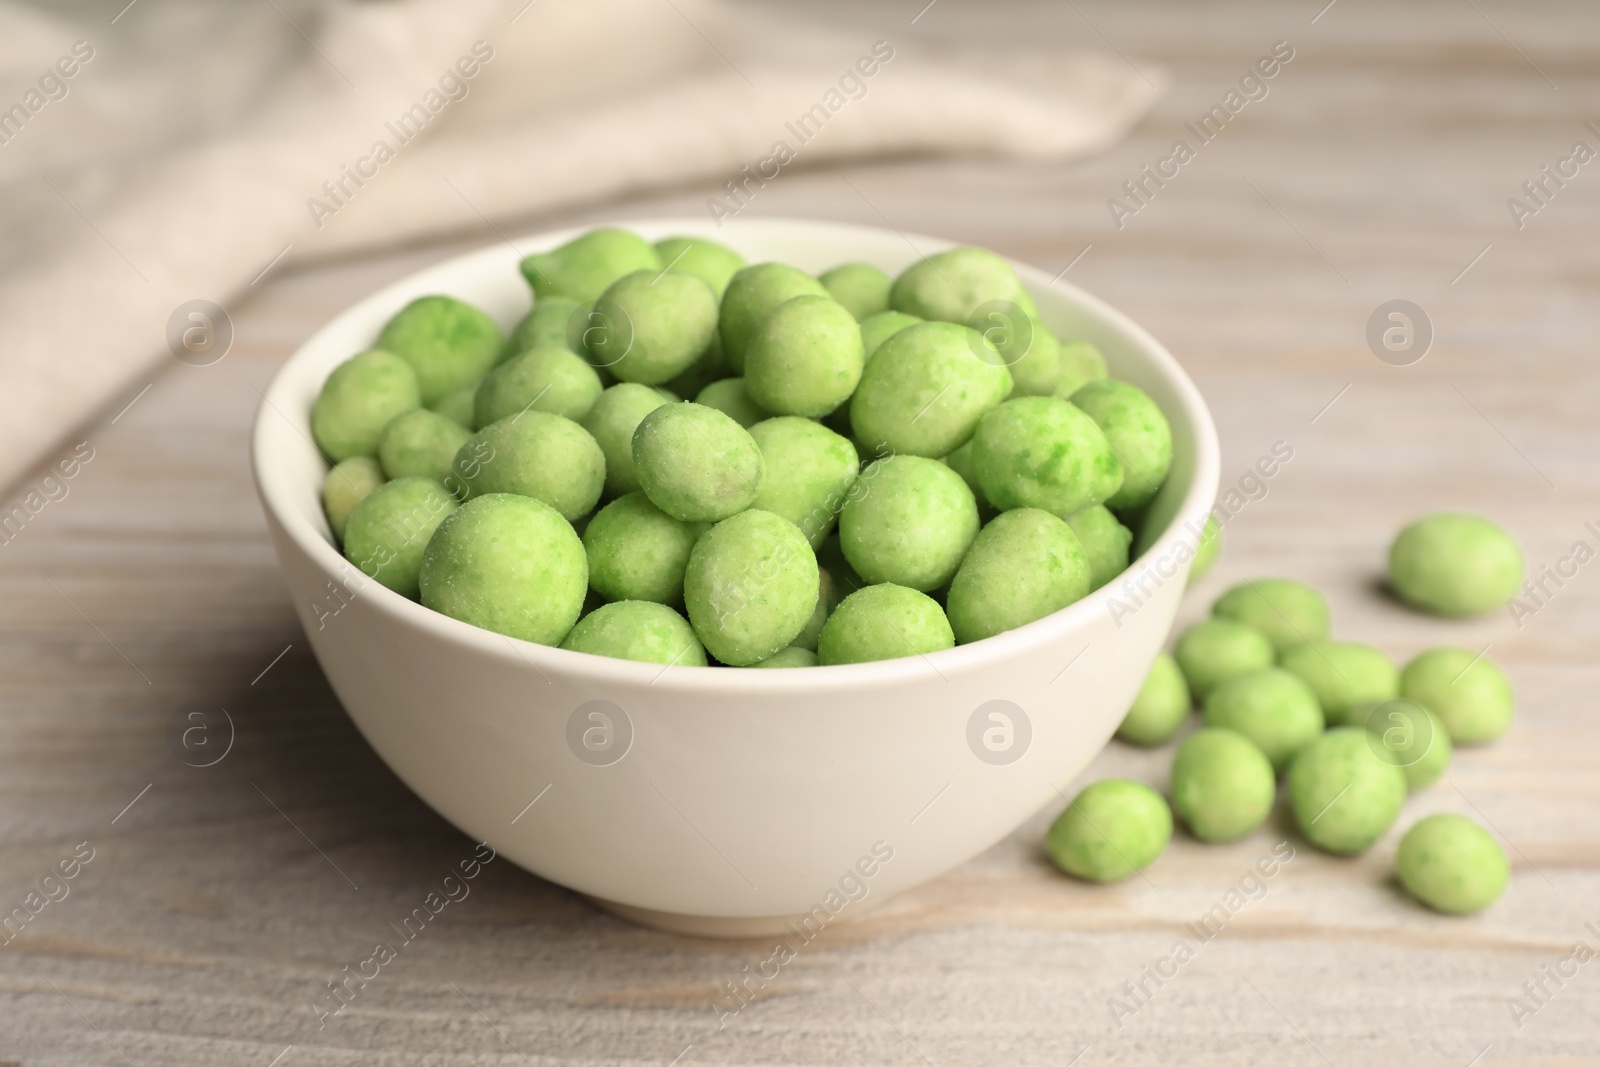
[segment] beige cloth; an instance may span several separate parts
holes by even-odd
[[[80,22],[13,0],[0,2],[0,365],[0,486],[9,484],[52,452],[70,430],[127,396],[168,352],[168,321],[176,307],[199,297],[227,306],[281,253],[277,266],[455,232],[489,230],[538,211],[662,185],[702,184],[709,205],[747,167],[767,174],[844,157],[932,152],[1066,160],[1114,144],[1160,90],[1116,57],[957,53],[914,42],[903,19],[875,35],[780,22],[771,11],[706,0],[421,0],[318,4],[313,0],[137,0],[110,24],[101,4]]]

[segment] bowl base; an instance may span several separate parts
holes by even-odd
[[[748,939],[787,935],[793,936],[803,920],[812,917],[808,914],[785,916],[723,917],[687,914],[648,909],[584,894],[584,899],[596,907],[630,922],[649,928],[675,934],[712,939]],[[864,914],[870,909],[853,906],[851,910]],[[860,916],[852,914],[850,922]]]

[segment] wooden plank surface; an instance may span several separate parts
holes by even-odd
[[[1557,561],[1600,520],[1595,340],[1600,334],[1600,164],[1589,165],[1518,231],[1504,202],[1600,121],[1600,11],[1576,1],[1524,7],[1499,0],[1372,2],[1266,2],[1001,5],[944,0],[907,26],[914,5],[836,3],[821,10],[870,32],[1122,52],[1173,77],[1173,90],[1129,141],[1104,158],[1071,167],[904,161],[789,173],[761,193],[750,214],[821,217],[900,227],[988,245],[1051,269],[1086,287],[1143,322],[1185,362],[1212,404],[1223,438],[1225,485],[1280,439],[1295,457],[1235,519],[1217,572],[1189,596],[1187,619],[1233,580],[1275,572],[1314,581],[1332,600],[1337,635],[1377,643],[1401,659],[1438,642],[1490,648],[1518,686],[1518,724],[1499,745],[1460,753],[1444,782],[1408,803],[1402,827],[1428,811],[1463,811],[1493,825],[1515,866],[1506,898],[1481,918],[1446,920],[1409,903],[1389,877],[1396,834],[1356,860],[1319,856],[1278,822],[1236,845],[1208,848],[1180,836],[1147,877],[1095,889],[1053,874],[1038,842],[1058,803],[965,867],[819,937],[736,1015],[718,1020],[718,989],[769,955],[769,943],[703,943],[634,928],[499,860],[324,1027],[311,1004],[473,849],[387,772],[337,706],[295,623],[247,476],[246,433],[261,388],[294,346],[353,298],[488,236],[271,277],[234,310],[238,341],[213,367],[170,366],[127,411],[81,431],[92,456],[0,553],[5,635],[0,654],[0,908],[20,906],[73,851],[94,854],[0,953],[0,1061],[43,1065],[636,1064],[1466,1064],[1600,1062],[1600,960],[1551,982],[1575,941],[1599,950],[1600,808],[1599,562],[1587,564],[1519,628],[1506,613],[1460,624],[1417,616],[1388,601],[1375,584],[1392,531],[1428,508],[1478,509],[1513,528],[1535,567]],[[1119,230],[1105,204],[1281,39],[1296,52],[1269,87]],[[1107,1008],[1282,840],[1296,855],[1130,1017]],[[1437,331],[1431,352],[1413,366],[1386,366],[1365,345],[1368,314],[1394,297],[1418,302]],[[228,709],[236,740],[215,767],[186,767],[168,747],[175,714],[190,701]],[[701,209],[710,189],[687,188],[548,218],[496,221],[509,230]],[[1111,746],[1079,780],[1128,773],[1162,786],[1170,754]],[[1543,978],[1545,1003],[1519,1026],[1507,1001]]]

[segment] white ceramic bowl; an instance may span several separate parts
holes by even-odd
[[[442,816],[522,866],[640,922],[693,933],[734,936],[780,929],[790,920],[812,929],[945,872],[999,840],[1058,794],[1106,742],[1139,688],[1172,624],[1197,536],[1216,493],[1219,454],[1212,421],[1195,387],[1163,346],[1102,302],[1031,267],[1016,265],[1046,324],[1060,336],[1088,338],[1102,349],[1114,374],[1148,391],[1171,421],[1176,448],[1172,472],[1151,510],[1141,556],[1121,579],[1047,618],[984,641],[925,656],[847,666],[773,671],[659,666],[585,655],[510,639],[437,614],[361,577],[336,550],[318,501],[326,465],[309,438],[309,410],[325,377],[338,363],[371,344],[385,320],[414,297],[440,291],[473,302],[510,328],[531,302],[516,266],[521,254],[559,244],[580,231],[562,231],[495,245],[424,270],[365,299],[324,327],[293,355],[267,390],[254,427],[253,462],[258,488],[290,591],[317,658],[352,719],[387,764]],[[674,233],[702,234],[730,244],[752,261],[781,260],[815,272],[846,261],[870,261],[892,274],[951,242],[879,229],[797,220],[738,221],[720,230],[703,219],[626,222],[652,240]]]

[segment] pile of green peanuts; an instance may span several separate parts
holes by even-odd
[[[1458,747],[1486,744],[1508,732],[1516,709],[1512,689],[1503,671],[1481,652],[1449,646],[1426,649],[1401,668],[1372,645],[1333,640],[1326,598],[1308,584],[1286,578],[1257,578],[1228,588],[1212,605],[1211,617],[1182,631],[1171,654],[1162,652],[1116,733],[1119,740],[1150,748],[1172,740],[1198,705],[1203,723],[1175,746],[1167,799],[1144,783],[1125,779],[1097,780],[1078,795],[1048,831],[1046,847],[1059,868],[1096,883],[1121,879],[1153,862],[1170,840],[1175,818],[1200,842],[1230,842],[1252,833],[1270,816],[1282,779],[1295,826],[1308,843],[1332,855],[1354,855],[1375,845],[1399,821],[1406,796],[1440,780]],[[1441,615],[1473,614],[1510,599],[1522,577],[1522,552],[1508,533],[1485,518],[1444,514],[1425,517],[1402,530],[1391,552],[1390,583],[1406,602]],[[1506,856],[1489,832],[1464,816],[1441,814],[1419,820],[1401,839],[1395,861],[1400,882],[1423,904],[1446,914],[1476,913],[1498,899],[1510,878]]]
[[[451,295],[424,296],[399,310],[367,349],[333,370],[310,412],[314,440],[331,464],[322,492],[326,515],[347,559],[381,584],[448,616],[512,637],[598,655],[680,666],[795,667],[844,664],[925,654],[1021,627],[1075,602],[1126,569],[1137,518],[1164,482],[1172,462],[1172,431],[1157,404],[1137,387],[1111,378],[1094,344],[1052,336],[1010,264],[984,248],[958,247],[917,261],[895,279],[868,263],[847,263],[816,276],[781,262],[749,264],[734,250],[698,236],[650,242],[626,229],[600,228],[520,262],[535,302],[508,338],[485,312]]]

